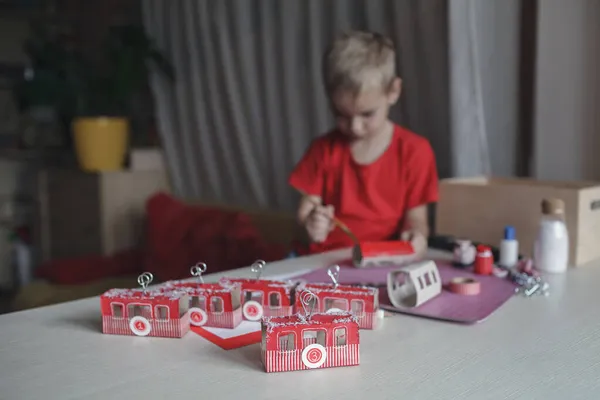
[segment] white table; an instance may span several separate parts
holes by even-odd
[[[485,322],[472,326],[464,326],[396,314],[386,319],[382,331],[361,331],[361,365],[353,367],[269,374],[263,372],[258,344],[226,352],[191,332],[182,339],[145,338],[108,335],[100,333],[99,298],[93,298],[0,316],[0,399],[104,399],[278,399],[479,399],[600,399],[600,289],[600,264],[551,277],[551,297],[512,298]],[[343,250],[320,255],[268,264],[264,276],[331,264],[349,254]],[[234,275],[251,276],[249,269],[236,270]],[[215,280],[224,274],[206,276],[206,281]]]

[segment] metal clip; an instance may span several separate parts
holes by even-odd
[[[138,276],[137,280],[138,284],[143,288],[144,294],[146,294],[146,290],[148,285],[153,281],[153,277],[152,273],[148,272],[145,272]]]
[[[195,265],[196,266],[191,267],[190,272],[192,276],[197,277],[198,277],[200,283],[203,285],[204,281],[201,275],[207,270],[207,265],[204,263],[200,262]]]
[[[314,308],[317,303],[317,297],[314,293],[309,290],[304,290],[300,298],[304,313],[309,321],[314,311]]]
[[[334,290],[337,289],[338,285],[338,281],[340,268],[339,265],[335,265],[329,268],[327,273],[331,279],[334,285]]]
[[[549,296],[549,284],[542,281],[541,277],[534,277],[525,272],[509,271],[509,278],[515,283],[521,287],[516,290],[516,292],[522,294],[526,297],[530,297],[534,295],[540,295]]]
[[[251,271],[256,274],[256,280],[259,280],[263,270],[266,264],[265,261],[261,260],[257,260],[251,267]]]

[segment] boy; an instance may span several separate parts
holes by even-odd
[[[332,219],[334,215],[347,225],[360,241],[410,240],[418,255],[423,255],[427,248],[428,227],[427,204],[438,201],[438,179],[433,151],[427,140],[395,124],[388,119],[389,110],[398,100],[401,90],[401,80],[395,75],[395,51],[391,41],[379,34],[366,32],[351,32],[336,39],[325,53],[323,67],[325,89],[336,119],[336,129],[312,141],[311,145],[290,176],[289,183],[295,188],[305,194],[300,202],[297,213],[298,222],[306,228],[310,241],[308,254],[352,246],[354,242],[340,229],[335,229]]]

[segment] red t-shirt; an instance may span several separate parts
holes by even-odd
[[[391,143],[384,153],[373,163],[366,165],[357,164],[351,154],[348,141],[343,134],[335,130],[313,140],[308,150],[290,175],[289,182],[292,186],[310,195],[321,196],[324,205],[333,205],[336,217],[346,224],[361,241],[373,241],[397,239],[400,229],[400,224],[407,210],[418,206],[438,201],[438,178],[434,154],[428,140],[395,124]],[[323,243],[311,243],[308,252],[315,253],[352,246],[353,242],[341,229],[335,228]]]

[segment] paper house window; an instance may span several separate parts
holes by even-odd
[[[358,300],[354,299],[356,300],[351,300],[351,310],[352,314],[358,317],[362,316],[364,312],[364,301],[362,300]]]
[[[325,308],[324,309],[325,312],[331,309],[334,309],[344,311],[348,311],[348,303],[346,299],[326,298],[324,301]]]
[[[223,299],[218,297],[213,297],[211,301],[211,304],[212,312],[217,313],[222,313],[223,311]]]
[[[326,347],[326,330],[305,330],[303,333],[303,346],[305,347],[316,343]]]
[[[188,295],[184,296],[179,300],[179,318],[183,318],[183,317],[189,310],[189,304],[190,300],[188,300]]]
[[[152,317],[152,309],[150,305],[133,304],[129,304],[128,307],[128,317],[131,318],[137,316],[141,316],[145,318],[151,319]]]
[[[167,306],[161,305],[157,305],[155,308],[155,314],[157,319],[166,320],[170,319],[169,318],[169,310]]]
[[[191,296],[190,303],[190,308],[199,308],[206,311],[206,300],[205,296]]]
[[[269,306],[272,308],[279,308],[281,305],[281,297],[279,292],[271,292],[269,295]]]
[[[111,306],[112,312],[112,316],[117,318],[121,318],[125,315],[123,315],[124,308],[123,304],[117,303],[112,303]]]
[[[259,304],[263,304],[263,292],[261,291],[246,291],[245,294],[245,301],[253,301],[251,300],[258,302]]]
[[[295,350],[295,334],[292,332],[288,333],[279,335],[279,349],[282,351],[288,351]]]
[[[420,289],[424,289],[430,286],[435,283],[438,283],[436,282],[436,278],[429,270],[417,278],[420,288]]]
[[[239,294],[238,296],[231,296],[231,298],[232,310],[236,310],[241,307],[240,298]]]
[[[335,346],[345,346],[347,343],[346,329],[345,327],[335,328],[334,334]]]

